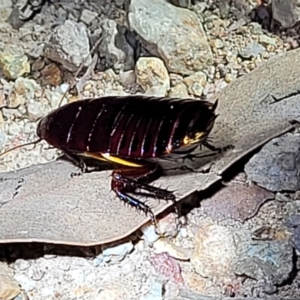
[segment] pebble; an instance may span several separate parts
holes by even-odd
[[[182,247],[178,246],[170,241],[171,240],[164,239],[160,239],[155,242],[153,246],[154,246],[154,252],[158,254],[161,253],[166,252],[171,256],[176,259],[183,260],[189,260],[191,256],[191,251],[188,249],[183,249]]]
[[[24,53],[22,49],[22,48],[15,46],[6,47],[5,51],[0,52],[0,68],[8,79],[16,79],[30,72],[30,65],[27,57]]]
[[[170,88],[170,80],[168,72],[162,60],[158,58],[154,57],[142,57],[137,60],[135,70],[137,83],[146,91],[154,87],[162,87],[167,92]]]
[[[269,45],[276,46],[276,39],[268,36],[266,35],[260,35],[259,38],[259,43],[264,46],[265,46],[265,47]]]
[[[119,80],[123,86],[130,86],[134,84],[135,84],[136,80],[136,75],[134,70],[129,70],[124,72],[122,70],[119,74]]]
[[[300,161],[296,154],[299,148],[300,138],[299,134],[288,133],[272,140],[263,147],[260,152],[254,155],[245,166],[245,171],[249,180],[255,182],[260,186],[272,191],[297,191],[300,187],[300,179],[297,171],[300,167]]]
[[[191,263],[194,267],[197,273],[204,277],[215,278],[225,278],[233,276],[232,266],[232,262],[237,255],[236,244],[231,230],[223,226],[207,221],[202,221],[199,226],[199,229],[195,236],[194,243],[194,250],[191,257]]]
[[[147,295],[142,298],[142,300],[162,300],[163,298],[163,283],[159,281],[152,278],[151,277],[150,290],[147,294]]]
[[[202,95],[204,87],[205,86],[207,81],[207,77],[205,73],[198,71],[200,72],[195,72],[195,73],[185,78],[184,77],[183,83],[187,86],[188,90],[188,92],[192,95],[200,97]]]
[[[22,259],[17,259],[14,264],[14,269],[17,271],[22,271],[27,270],[30,266],[31,265],[30,261]]]
[[[188,98],[189,96],[188,92],[187,87],[184,83],[180,83],[176,85],[172,87],[171,87],[168,93],[168,96],[171,97]]]
[[[177,7],[163,0],[152,1],[144,0],[132,0],[129,6],[128,21],[130,26],[141,38],[146,49],[154,56],[158,54],[163,60],[169,72],[186,75],[190,75],[205,68],[213,63],[213,56],[203,27],[197,16],[194,12],[187,9]]]
[[[82,23],[77,23],[70,20],[66,20],[64,24],[55,27],[54,31],[48,42],[44,44],[43,55],[49,59],[58,63],[64,68],[72,72],[76,72],[80,65],[82,64],[87,67],[91,64],[92,60],[90,55],[90,51],[88,35],[86,26]]]
[[[122,265],[122,273],[125,275],[127,275],[135,271],[135,265],[133,261],[128,261],[130,262],[127,262],[123,264]]]
[[[256,42],[254,42],[247,45],[247,46],[239,51],[240,56],[244,59],[249,59],[255,56],[262,54],[265,50],[265,49],[263,46]]]
[[[99,13],[95,12],[85,9],[84,8],[81,14],[80,19],[80,20],[87,25],[91,24],[93,21],[98,15],[98,14]]]
[[[142,226],[141,230],[143,234],[142,238],[148,243],[146,244],[151,244],[155,242],[155,241],[159,239],[159,235],[157,235],[155,231],[155,227],[151,225],[147,224],[143,226]]]
[[[128,243],[121,244],[114,247],[111,247],[103,249],[102,256],[103,254],[103,260],[106,262],[114,261],[114,262],[123,260],[126,255],[130,253],[133,249],[134,248],[132,242],[126,242]]]

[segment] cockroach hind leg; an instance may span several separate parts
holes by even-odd
[[[148,184],[143,183],[120,174],[121,173],[114,173],[113,176],[113,181],[114,181],[126,186],[130,186],[133,189],[142,189],[148,192],[149,192],[148,196],[160,199],[167,200],[175,201],[176,198],[172,191],[170,191],[166,189],[159,188]]]
[[[156,218],[155,215],[152,210],[148,205],[137,199],[133,197],[126,194],[127,193],[120,190],[117,188],[113,188],[114,191],[120,200],[124,202],[126,204],[128,204],[139,211],[143,211],[145,214],[145,215],[149,216],[152,224],[155,228],[155,233],[159,235],[159,236],[163,236],[162,235],[158,230],[158,223]]]

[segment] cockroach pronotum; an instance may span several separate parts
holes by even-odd
[[[130,95],[128,96],[107,96],[99,98],[90,98],[70,103],[58,108],[39,121],[37,128],[37,134],[40,139],[59,149],[80,168],[82,172],[87,172],[88,168],[83,158],[88,157],[117,164],[118,168],[114,169],[112,175],[111,188],[121,200],[143,211],[150,216],[152,221],[156,226],[156,219],[150,207],[145,203],[130,195],[138,189],[146,191],[148,196],[160,199],[175,201],[175,196],[172,191],[152,186],[148,184],[160,176],[160,166],[151,159],[160,158],[165,155],[179,151],[189,153],[201,144],[213,151],[219,151],[223,149],[216,148],[207,141],[208,136],[212,129],[217,116],[215,112],[218,101],[214,103],[205,100],[157,97]]]

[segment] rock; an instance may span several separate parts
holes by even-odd
[[[124,86],[131,86],[135,84],[136,80],[136,75],[134,70],[131,70],[123,72],[121,71],[119,74],[119,79],[120,83]]]
[[[19,106],[24,104],[30,100],[32,101],[32,100],[36,98],[36,93],[37,93],[41,92],[41,88],[33,79],[29,79],[21,77],[20,77],[18,78],[17,78],[12,89],[10,93],[10,96],[7,104],[9,108],[16,108]]]
[[[163,300],[163,296],[164,292],[163,289],[164,287],[162,282],[157,280],[153,278],[151,278],[150,290],[148,292],[143,298],[140,299],[145,300]]]
[[[281,24],[282,27],[286,29],[291,28],[297,23],[300,18],[299,10],[297,6],[297,0],[273,0],[271,1],[272,13],[272,18]]]
[[[103,251],[102,256],[103,254],[103,260],[106,262],[112,261],[114,262],[123,260],[125,256],[133,250],[133,244],[130,242],[122,244],[112,247],[104,248]]]
[[[167,93],[167,92],[164,86],[155,86],[150,88],[143,94],[150,96],[159,97],[165,97]]]
[[[21,76],[30,72],[30,65],[27,57],[24,53],[21,47],[13,46],[8,46],[3,50],[5,51],[0,52],[0,70],[2,70],[5,76],[9,79],[16,79]]]
[[[245,171],[249,180],[256,182],[260,186],[272,191],[284,191],[282,190],[296,191],[300,189],[300,174],[298,170],[300,169],[300,154],[299,152],[300,136],[299,134],[288,133],[272,140],[263,147],[260,152],[253,156],[245,166]]]
[[[166,279],[169,279],[179,284],[183,284],[183,279],[181,273],[181,269],[179,263],[165,252],[158,254],[156,254],[148,259],[154,268],[156,273],[157,273],[162,276]]]
[[[79,67],[82,64],[87,67],[91,64],[92,60],[90,53],[90,49],[88,35],[86,26],[82,23],[77,23],[70,20],[66,20],[65,23],[55,28],[54,32],[50,38],[49,42],[45,43],[43,51],[43,55],[53,61],[60,63],[62,67],[72,72],[76,72]]]
[[[10,300],[18,296],[21,292],[20,286],[18,284],[14,279],[13,276],[13,272],[7,265],[7,264],[0,262],[0,299],[3,300]]]
[[[265,46],[271,45],[276,46],[276,39],[268,36],[264,34],[260,34],[262,35],[259,35],[259,43],[264,46],[267,47]],[[265,49],[262,47],[264,50],[259,53],[260,55]]]
[[[154,242],[159,239],[159,235],[155,232],[155,227],[151,225],[147,224],[146,224],[140,228],[143,234],[143,238],[148,244],[152,244]]]
[[[41,79],[43,85],[49,84],[53,86],[57,86],[62,83],[62,73],[60,69],[54,64],[48,64],[41,72],[42,77]]]
[[[128,18],[131,27],[141,38],[145,47],[151,54],[162,58],[169,72],[173,72],[179,74],[190,75],[197,71],[202,70],[212,64],[213,58],[212,53],[202,26],[198,19],[196,14],[190,10],[179,8],[163,0],[154,0],[150,2],[146,0],[132,0],[130,4]]]
[[[176,259],[183,260],[189,260],[191,256],[191,252],[189,249],[185,249],[171,242],[170,240],[166,239],[159,239],[161,240],[157,240],[154,244],[155,253],[157,253],[157,254],[165,252],[172,257]]]
[[[137,83],[146,91],[153,87],[158,87],[162,86],[166,92],[170,87],[170,80],[168,72],[165,66],[163,61],[158,58],[154,57],[140,57],[137,62],[135,67],[136,79]]]
[[[202,96],[203,91],[204,87],[205,86],[207,81],[207,77],[206,74],[200,71],[199,71],[185,78],[184,77],[183,83],[186,84],[187,87],[190,94],[198,97]]]
[[[94,19],[98,16],[98,13],[85,9],[83,9],[83,10],[80,17],[80,21],[81,21],[87,25],[90,25]]]
[[[199,229],[195,236],[193,253],[191,257],[191,263],[194,267],[197,273],[204,277],[217,278],[220,280],[227,279],[233,275],[233,267],[232,262],[237,256],[236,244],[233,235],[233,233],[230,229],[220,225],[215,224],[209,221],[203,221],[200,225]]]
[[[187,87],[184,83],[180,83],[176,85],[175,86],[170,88],[168,95],[170,97],[188,98],[189,96],[187,89]]]
[[[258,211],[261,206],[268,200],[274,198],[274,194],[253,184],[251,185],[243,183],[237,181],[233,181],[228,184],[218,191],[208,199],[204,199],[201,204],[201,209],[203,212],[205,214],[215,221],[220,221],[228,219],[232,219],[237,220],[243,222],[248,219],[253,217]]]
[[[241,245],[245,249],[239,253],[239,257],[234,264],[235,273],[248,276],[257,280],[263,280],[269,285],[268,288],[272,288],[272,285],[280,285],[288,279],[293,269],[293,248],[289,241],[273,241],[269,242],[263,241],[257,241],[254,243],[250,243]]]
[[[103,69],[113,68],[114,72],[126,71],[134,69],[134,50],[131,45],[127,41],[125,35],[126,29],[120,26],[113,20],[104,19],[102,23],[102,40],[99,46],[98,50],[99,56],[101,60],[101,64]]]
[[[191,1],[192,0],[171,0],[171,3],[179,7],[186,8],[190,8],[192,4]]]

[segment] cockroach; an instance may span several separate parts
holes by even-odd
[[[80,168],[82,173],[90,171],[85,162],[84,157],[88,157],[116,164],[117,168],[113,170],[111,184],[111,188],[121,200],[149,215],[156,227],[156,219],[151,209],[147,204],[132,196],[139,189],[146,191],[148,196],[159,199],[175,201],[175,196],[172,191],[152,186],[148,184],[158,178],[161,173],[160,165],[152,160],[169,154],[178,152],[189,153],[201,144],[213,151],[220,151],[224,149],[216,148],[208,142],[208,137],[214,125],[217,116],[215,112],[218,102],[212,103],[203,99],[187,99],[130,95],[128,96],[106,96],[98,98],[91,98],[69,103],[56,109],[40,120],[37,127],[37,133],[39,140],[44,140],[52,146],[59,149]]]

